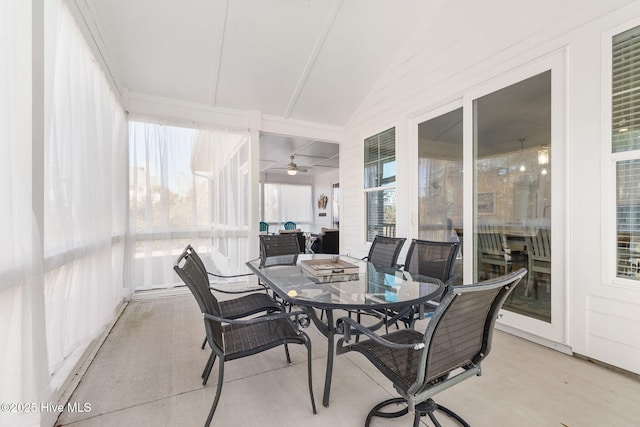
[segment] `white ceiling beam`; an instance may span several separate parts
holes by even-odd
[[[292,111],[299,98],[300,94],[308,79],[309,75],[320,52],[328,34],[333,24],[341,6],[343,0],[335,0],[332,7],[327,16],[319,35],[307,61],[296,86],[293,92],[283,116],[285,118],[289,118]]]
[[[222,63],[225,36],[226,30],[228,7],[228,0],[225,0],[223,7],[223,21],[222,25],[220,29],[219,46],[217,46],[217,68],[213,77],[212,87],[210,97],[210,106],[217,106],[217,92],[219,84],[220,74]]]

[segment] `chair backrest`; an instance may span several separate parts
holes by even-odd
[[[275,235],[260,235],[260,259],[261,257],[260,267],[267,267],[275,265],[295,265],[300,251],[297,233],[286,233]]]
[[[527,247],[527,253],[533,260],[551,262],[551,241],[550,230],[547,228],[541,228],[532,236],[525,236],[525,239]]]
[[[267,232],[268,234],[269,228],[269,224],[265,222],[261,221],[260,220],[259,227],[259,231],[262,232]]]
[[[438,279],[447,284],[452,275],[455,262],[459,249],[460,243],[455,241],[447,242],[438,242],[423,240],[413,239],[409,248],[405,261],[404,269],[408,272],[427,276]]]
[[[184,251],[184,254],[190,256],[195,264],[206,274],[208,270],[207,269],[203,261],[196,251],[191,245],[187,245]],[[205,276],[207,279],[208,280],[208,276]]]
[[[329,254],[339,254],[339,230],[325,230],[321,240],[322,246],[322,253]]]
[[[220,307],[218,302],[214,295],[210,292],[208,278],[206,272],[196,260],[197,256],[190,246],[188,246],[177,259],[174,264],[174,270],[183,281],[191,292],[198,304],[202,313],[206,313],[212,315],[221,316]],[[207,335],[207,339],[212,347],[216,347],[221,350],[224,349],[222,335],[222,325],[218,322],[209,319],[205,319],[205,328]]]
[[[400,238],[388,237],[377,235],[372,244],[367,259],[370,262],[377,266],[388,267],[395,267],[397,264],[397,260],[401,249],[406,239],[407,238]]]
[[[285,230],[293,230],[297,228],[297,227],[296,223],[290,221],[286,221],[288,222],[285,222],[283,227],[284,227]]]
[[[425,347],[422,351],[416,382],[410,389],[418,393],[432,385],[428,383],[458,368],[477,365],[490,353],[494,327],[499,311],[508,295],[527,273],[527,269],[520,269],[515,272],[472,285],[450,287],[438,306],[426,328],[424,340]]]

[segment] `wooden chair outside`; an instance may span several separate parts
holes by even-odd
[[[492,224],[479,224],[477,227],[477,240],[479,271],[482,271],[484,265],[496,266],[499,270],[499,274],[506,274],[511,271],[512,263],[512,254],[507,245],[506,237],[499,232],[497,226]]]

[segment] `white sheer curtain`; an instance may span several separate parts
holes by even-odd
[[[20,0],[5,0],[0,3],[0,101],[0,194],[2,198],[0,205],[0,296],[0,402],[37,402],[48,397],[46,386],[48,380],[46,349],[44,345],[44,314],[39,235],[32,211],[31,119],[31,3]],[[0,415],[0,426],[39,425],[39,413],[20,413],[3,411]]]
[[[135,289],[145,289],[171,287],[180,282],[173,272],[173,262],[188,243],[194,246],[211,270],[226,274],[244,273],[244,263],[247,259],[248,213],[248,152],[247,147],[248,133],[216,129],[196,129],[142,122],[131,121],[129,125],[130,193],[130,230],[135,240],[131,283]]]
[[[283,223],[287,221],[293,221],[298,225],[311,223],[313,218],[312,185],[300,185],[276,183],[264,183],[264,220],[269,223]]]
[[[116,309],[126,292],[123,278],[124,248],[127,209],[126,202],[126,120],[124,113],[64,2],[58,1],[56,10],[51,10],[47,23],[51,23],[53,39],[46,41],[46,48],[51,54],[45,68],[51,86],[46,88],[45,175],[44,232],[46,333],[51,386],[55,389],[60,386],[90,341],[96,337],[113,318]]]

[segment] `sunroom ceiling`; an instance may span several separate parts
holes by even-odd
[[[423,0],[171,0],[85,0],[98,32],[95,36],[103,46],[110,71],[120,86],[132,92],[225,108],[260,111],[265,114],[337,126],[344,126],[423,18],[427,2]]]

